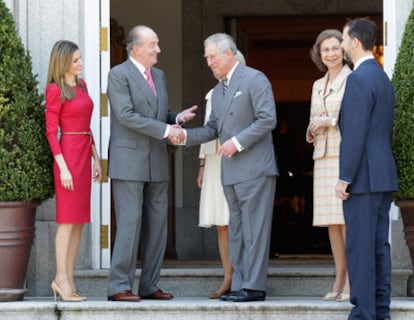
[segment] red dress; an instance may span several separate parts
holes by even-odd
[[[59,86],[55,84],[50,84],[46,89],[46,134],[53,156],[63,154],[64,159],[73,178],[74,190],[72,191],[64,189],[61,184],[60,171],[55,160],[53,169],[54,171],[54,181],[56,197],[56,222],[60,223],[81,224],[90,222],[90,206],[92,173],[91,162],[91,145],[94,144],[93,137],[90,128],[90,124],[93,107],[93,102],[88,94],[85,82],[81,81],[85,85],[85,90],[81,86],[74,87],[76,95],[72,100],[65,100],[62,104]],[[61,131],[60,140],[58,138],[58,130],[59,126]]]

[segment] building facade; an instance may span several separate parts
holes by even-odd
[[[200,114],[191,126],[202,124],[204,95],[215,82],[203,59],[203,39],[213,32],[227,32],[233,35],[242,51],[247,55],[247,63],[263,69],[275,84],[276,100],[289,109],[305,103],[310,90],[309,81],[316,74],[309,70],[309,80],[297,79],[291,84],[281,70],[275,71],[282,76],[269,76],[271,66],[260,63],[262,55],[254,50],[271,47],[276,50],[288,50],[289,43],[301,42],[301,49],[309,49],[316,34],[310,34],[308,39],[289,36],[295,27],[305,22],[305,29],[298,30],[300,35],[312,24],[322,27],[333,24],[340,30],[347,17],[370,16],[380,20],[384,65],[387,74],[391,77],[405,23],[413,4],[411,0],[357,1],[336,0],[332,1],[282,0],[278,1],[264,0],[247,1],[243,0],[154,0],[150,1],[112,0],[5,0],[15,18],[18,30],[32,57],[34,73],[38,74],[39,90],[44,92],[50,51],[55,41],[62,39],[72,40],[80,45],[84,62],[84,76],[95,104],[92,127],[105,169],[109,134],[109,110],[106,95],[106,75],[111,66],[124,58],[123,36],[133,25],[144,24],[151,26],[159,35],[161,50],[158,66],[164,70],[167,76],[170,106],[174,112],[193,104],[200,105]],[[214,230],[204,230],[197,227],[199,191],[195,182],[198,166],[198,148],[171,148],[170,234],[167,258],[201,260],[218,258]],[[85,228],[77,268],[82,269],[107,269],[110,264],[111,245],[113,238],[110,179],[106,178],[101,185],[93,184],[92,201],[92,223]],[[55,270],[54,253],[54,235],[56,228],[54,220],[54,198],[42,203],[37,212],[36,237],[29,266],[28,283],[32,294],[49,295],[48,285]],[[393,263],[395,268],[411,268],[408,252],[403,239],[402,222],[395,207],[391,212],[392,228]],[[303,97],[291,97],[286,86],[304,86]],[[278,248],[274,250],[304,250],[303,245],[298,248]],[[300,207],[300,200],[294,205]]]

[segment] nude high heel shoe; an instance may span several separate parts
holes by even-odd
[[[76,296],[82,298],[83,301],[86,301],[87,299],[87,297],[81,294],[79,291],[75,290],[72,294],[74,296]]]
[[[62,290],[57,283],[53,280],[51,284],[51,288],[54,294],[54,300],[55,302],[57,298],[57,294],[59,295],[62,301],[75,302],[79,302],[83,301],[83,298],[76,296],[72,293],[71,295],[67,296],[64,294]]]
[[[332,301],[337,299],[341,294],[341,292],[331,292],[333,291],[326,293],[322,298],[322,300],[328,301]]]
[[[351,301],[350,300],[350,294],[342,292],[341,294],[337,296],[336,301],[341,302]]]

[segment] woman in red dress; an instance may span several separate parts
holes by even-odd
[[[90,222],[91,179],[100,183],[102,173],[98,154],[96,150],[90,124],[93,107],[93,102],[88,93],[86,83],[77,77],[82,73],[83,65],[79,48],[75,43],[68,41],[57,41],[53,47],[50,58],[46,94],[46,134],[54,159],[54,179],[56,199],[56,221],[58,225],[55,241],[56,253],[56,275],[51,285],[56,301],[56,291],[64,301],[81,301],[87,299],[77,291],[74,283],[73,274],[76,258],[80,243],[83,225]],[[93,173],[91,167],[91,156],[93,160]]]

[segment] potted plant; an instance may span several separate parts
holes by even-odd
[[[31,246],[34,238],[36,207],[41,201],[53,197],[53,179],[52,166],[53,160],[45,136],[45,124],[43,98],[38,92],[36,78],[32,73],[32,67],[30,55],[25,49],[20,38],[17,33],[13,17],[3,0],[0,0],[0,262],[0,301],[21,300],[27,291],[24,287]]]
[[[395,92],[395,117],[393,137],[393,150],[397,166],[399,185],[399,190],[395,195],[396,205],[400,207],[401,215],[403,222],[406,242],[410,253],[412,265],[414,266],[414,58],[413,54],[414,50],[414,10],[413,8],[407,21],[396,63],[392,81]],[[409,283],[408,292],[408,295],[414,295],[414,291]],[[410,284],[414,281],[409,280]]]

